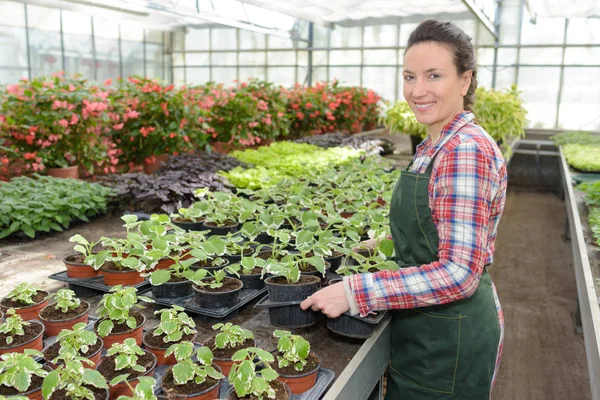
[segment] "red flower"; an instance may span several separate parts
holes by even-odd
[[[34,159],[36,155],[36,153],[35,152],[31,153],[27,152],[29,153],[24,153],[24,155],[23,155],[26,160]]]
[[[296,115],[298,119],[303,120],[304,116],[304,114],[300,112],[297,112]]]
[[[113,125],[113,130],[121,130],[123,128],[124,124],[125,123],[119,123],[121,124],[117,124]]]

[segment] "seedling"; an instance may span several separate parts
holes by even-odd
[[[282,330],[275,330],[272,336],[279,338],[277,349],[280,354],[277,357],[279,368],[284,368],[290,365],[293,365],[296,371],[302,371],[307,363],[307,358],[310,353],[310,344],[307,340],[300,336],[291,334],[291,332]]]
[[[129,387],[132,392],[133,396],[119,396],[116,400],[157,400],[157,398],[154,394],[154,388],[156,381],[153,377],[144,376],[137,378],[139,382],[134,389],[127,380],[129,374],[124,374],[116,377],[111,380],[110,385],[114,386],[122,382],[123,382]]]
[[[114,328],[115,323],[121,324],[126,323],[130,329],[135,329],[137,324],[134,316],[130,315],[130,310],[134,307],[139,308],[143,308],[142,304],[138,304],[138,300],[150,303],[155,301],[145,296],[137,296],[137,289],[132,287],[122,287],[122,285],[117,285],[110,289],[110,293],[104,295],[101,300],[98,307],[98,312],[101,319],[105,319],[98,325],[98,333],[101,337],[105,337],[111,333]]]
[[[193,276],[189,278],[194,284],[200,287],[208,287],[211,289],[217,289],[223,287],[223,281],[227,276],[227,272],[231,274],[239,277],[238,270],[239,272],[239,264],[235,264],[223,268],[212,272],[205,269],[200,269],[196,270]],[[204,279],[213,277],[212,281],[207,281]]]
[[[224,324],[219,323],[212,326],[212,329],[221,331],[215,336],[215,345],[217,349],[234,348],[240,345],[249,339],[254,339],[254,336],[252,332],[237,325],[228,322]]]
[[[69,289],[59,289],[56,293],[48,295],[48,299],[55,299],[57,303],[53,304],[55,309],[60,310],[64,313],[68,312],[69,310],[73,310],[79,307],[81,303],[80,299],[77,298],[75,292]]]
[[[130,368],[138,372],[145,372],[145,368],[137,364],[138,356],[144,355],[144,351],[136,343],[135,338],[126,338],[123,343],[115,343],[107,350],[107,356],[115,356],[115,370],[118,371],[128,368]]]
[[[18,301],[24,304],[29,305],[35,304],[33,298],[41,289],[30,284],[26,282],[22,282],[15,287],[6,297],[14,301]]]
[[[207,376],[216,379],[223,379],[225,376],[212,367],[213,357],[212,351],[207,347],[200,347],[194,353],[194,344],[188,341],[172,345],[168,348],[165,354],[167,357],[173,354],[178,363],[172,369],[174,380],[177,385],[183,385],[193,380],[198,385],[206,381]],[[192,361],[192,355],[195,353],[198,362]]]
[[[341,251],[349,257],[355,260],[354,266],[349,263],[342,265],[335,272],[342,275],[348,275],[371,272],[375,270],[386,270],[395,271],[399,269],[398,263],[390,259],[394,251],[393,242],[389,239],[382,239],[377,245],[376,249],[369,249],[367,256],[363,255],[350,249],[341,249]]]
[[[160,314],[160,322],[153,332],[153,336],[159,336],[164,335],[163,341],[166,343],[176,342],[182,339],[183,335],[188,335],[196,333],[194,320],[187,315],[184,311],[184,308],[173,304],[172,307],[168,309],[163,309],[155,312],[154,314],[156,315]]]
[[[88,352],[91,346],[95,345],[97,343],[98,339],[97,335],[92,331],[85,329],[87,324],[83,323],[78,323],[73,326],[72,330],[64,329],[57,335],[57,341],[60,343],[59,356],[66,357],[74,357],[82,355]]]
[[[65,389],[67,398],[72,399],[84,399],[95,400],[94,392],[85,385],[107,390],[108,386],[105,378],[96,370],[84,367],[83,363],[93,364],[91,361],[81,357],[65,358],[63,363],[45,377],[42,387],[42,395],[44,399],[49,399],[55,391]]]
[[[44,378],[48,373],[39,363],[35,361],[33,357],[43,357],[42,352],[31,349],[25,349],[23,353],[6,353],[0,356],[0,385],[14,388],[22,393],[27,391],[31,383],[31,380],[34,375]]]
[[[257,347],[252,347],[239,350],[232,356],[233,365],[228,376],[228,380],[233,386],[238,397],[254,395],[260,400],[267,398],[273,399],[277,396],[275,390],[271,387],[270,382],[274,380],[279,376],[276,371],[271,368],[270,363],[274,362],[274,356],[270,353]],[[257,366],[264,367],[257,374]]]
[[[98,245],[102,241],[90,242],[81,235],[80,234],[76,234],[69,239],[70,242],[76,243],[78,244],[74,246],[74,250],[84,255],[85,256],[84,263],[85,263],[91,266],[96,270],[100,269],[102,266],[102,264],[97,265],[95,254],[93,251],[94,247]]]
[[[15,309],[12,308],[7,311],[6,317],[4,323],[0,324],[0,333],[7,335],[6,340],[6,345],[12,344],[14,340],[14,336],[21,336],[25,334],[24,329],[25,326],[30,325],[30,322],[24,321],[20,315],[16,313]]]

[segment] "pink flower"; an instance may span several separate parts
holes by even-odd
[[[124,124],[125,123],[121,123],[119,124],[113,125],[113,130],[121,130],[123,128]]]
[[[169,134],[169,138],[172,139],[176,137],[177,135],[177,134],[172,132],[172,133]]]
[[[280,118],[284,116],[284,113],[282,112],[277,112],[279,113],[277,114],[279,118],[280,116]]]
[[[111,80],[113,79],[108,78],[110,79],[108,79],[104,81],[104,85],[109,86],[111,85],[113,81]]]
[[[259,111],[264,111],[268,110],[268,105],[265,101],[261,100],[258,101],[258,105],[257,107]]]
[[[43,148],[49,147],[53,144],[49,141],[47,140],[43,142],[41,146]]]
[[[78,124],[77,123],[79,120],[79,116],[78,118],[77,114],[72,114],[71,120],[70,123],[72,125]]]
[[[270,117],[266,117],[268,118],[265,118],[262,120],[264,124],[265,123],[267,125],[272,125],[272,121]]]
[[[304,116],[304,114],[300,112],[297,112],[296,115],[298,119],[303,120]]]
[[[23,155],[26,160],[34,159],[36,155],[36,153],[35,152],[31,153],[27,152],[28,153],[24,153],[24,155]]]
[[[63,128],[67,128],[69,123],[67,120],[63,119],[62,119],[58,121],[57,124],[63,127]]]
[[[123,121],[127,121],[129,119],[134,119],[139,117],[139,112],[132,110],[128,109],[126,113],[123,116]]]
[[[52,134],[50,136],[49,134],[48,140],[52,142],[53,141],[57,141],[59,138],[59,136]]]
[[[168,104],[165,102],[163,103],[161,103],[160,107],[161,107],[165,115],[165,116],[169,116],[169,112],[167,108]]]
[[[255,121],[251,122],[247,125],[251,128],[252,128],[256,127],[259,123]]]
[[[10,84],[6,86],[8,93],[13,94],[19,94],[20,90],[19,89],[19,85],[17,84]]]

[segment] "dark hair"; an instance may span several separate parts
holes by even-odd
[[[406,51],[412,46],[422,42],[435,42],[445,45],[450,48],[453,54],[454,63],[457,69],[459,76],[468,70],[472,70],[472,76],[470,86],[466,95],[463,99],[463,105],[466,110],[470,110],[475,100],[475,91],[477,87],[477,78],[476,59],[471,37],[458,27],[452,23],[430,19],[422,22],[411,34],[408,40]]]

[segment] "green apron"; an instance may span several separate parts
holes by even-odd
[[[481,400],[489,399],[500,337],[500,329],[497,311],[492,290],[492,281],[485,267],[476,292],[469,298],[442,305],[392,311],[392,350],[387,389],[386,400],[414,400],[437,399]],[[396,254],[396,260],[401,267],[418,266],[438,260],[438,233],[433,221],[429,204],[428,186],[434,161],[434,156],[423,175],[405,170],[393,191],[390,213],[390,226]]]

